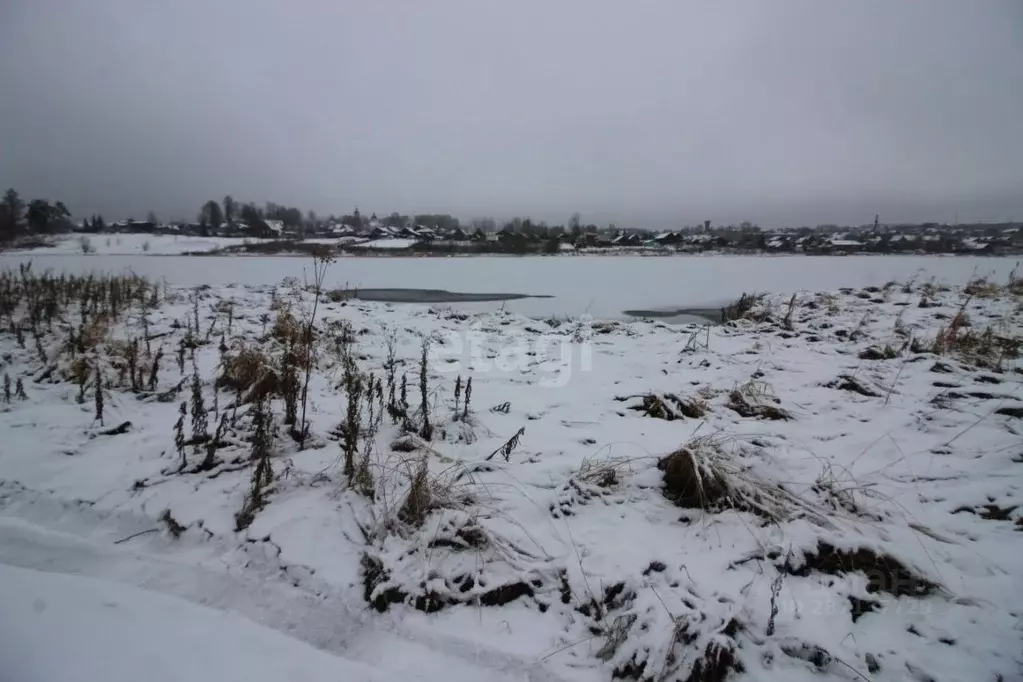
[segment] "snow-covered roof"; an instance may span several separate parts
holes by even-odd
[[[283,221],[279,220],[265,220],[264,222],[269,230],[278,234],[283,232],[284,228]]]
[[[837,246],[856,247],[864,245],[860,242],[855,240],[845,239],[838,239],[832,238],[829,243],[833,246]]]

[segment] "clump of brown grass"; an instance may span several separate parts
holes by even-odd
[[[1002,293],[1002,286],[996,283],[991,281],[986,277],[977,277],[970,280],[964,288],[964,293],[971,297],[984,298],[994,298],[998,296]]]
[[[650,393],[645,395],[623,397],[616,400],[623,401],[636,398],[642,398],[640,403],[629,407],[629,409],[642,412],[647,416],[668,421],[686,418],[701,419],[707,412],[707,403],[699,397],[681,397],[673,393],[658,394]]]
[[[1003,360],[1018,358],[1023,350],[1023,336],[1016,334],[998,334],[990,325],[981,330],[972,329],[965,308],[971,299],[967,298],[951,321],[944,327],[939,330],[928,350],[939,355],[955,354],[966,360],[981,366],[997,368],[1001,367]]]
[[[897,358],[901,352],[889,344],[883,346],[877,345],[871,346],[865,349],[858,354],[858,359],[875,360],[885,360]]]
[[[1019,277],[1017,273],[1019,267],[1019,263],[1018,261],[1009,275],[1006,287],[1006,291],[1014,295],[1019,296],[1023,295],[1023,278]]]
[[[737,300],[721,309],[721,319],[723,323],[743,319],[749,319],[755,321],[765,321],[770,319],[770,312],[763,308],[762,304],[766,298],[766,294],[754,292],[750,294],[744,293]]]
[[[697,508],[713,512],[736,507],[730,496],[727,479],[711,464],[710,460],[690,447],[683,447],[658,461],[658,468],[664,472],[664,495],[677,506],[688,508]]]
[[[279,391],[280,380],[271,358],[261,349],[242,345],[233,353],[225,354],[221,362],[221,371],[216,380],[216,389],[228,388],[242,396],[242,403],[260,399]]]
[[[95,348],[105,339],[109,336],[111,321],[110,316],[105,314],[101,314],[89,319],[87,323],[81,326],[78,333],[75,337],[78,352],[85,352]]]
[[[472,503],[475,497],[472,491],[475,485],[472,470],[460,465],[454,465],[436,474],[431,473],[429,469],[429,451],[423,448],[410,458],[404,458],[397,470],[400,478],[405,478],[408,484],[402,496],[402,501],[397,511],[397,518],[408,527],[419,528],[432,511],[440,509],[461,509]],[[424,440],[421,445],[429,447]]]
[[[603,488],[607,488],[617,485],[621,480],[623,473],[631,469],[634,459],[622,457],[607,457],[600,459],[593,457],[584,458],[576,477],[580,481]]]
[[[818,523],[827,524],[826,520],[807,502],[786,491],[775,483],[756,474],[746,457],[750,448],[733,437],[725,435],[711,435],[692,439],[670,454],[660,459],[657,466],[663,473],[663,494],[670,501],[680,507],[699,509],[714,513],[730,509],[750,512],[775,522],[780,522],[800,510],[812,514]]]
[[[270,332],[271,337],[285,345],[289,345],[296,346],[302,343],[304,336],[304,330],[302,325],[292,313],[290,307],[281,307],[277,310],[277,314]]]
[[[729,399],[727,406],[741,416],[749,418],[761,418],[773,420],[788,420],[792,418],[791,414],[777,405],[781,401],[774,395],[770,385],[766,382],[752,379],[746,383],[736,386],[729,394]]]
[[[415,470],[411,477],[409,487],[402,505],[398,513],[398,518],[405,523],[415,527],[421,526],[429,512],[433,509],[434,501],[434,494],[428,474],[428,462],[425,454],[420,458]]]

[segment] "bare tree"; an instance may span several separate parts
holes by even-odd
[[[231,195],[226,195],[223,200],[223,220],[229,224],[233,224],[237,213],[237,204]]]
[[[13,188],[6,191],[0,203],[0,241],[12,239],[20,233],[24,226],[25,204],[18,193]]]

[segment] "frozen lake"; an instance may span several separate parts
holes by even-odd
[[[914,277],[962,284],[974,275],[987,275],[1004,282],[1018,261],[1018,257],[886,256],[813,257],[801,256],[710,256],[676,257],[580,256],[573,257],[341,258],[329,267],[327,278],[330,288],[430,289],[473,294],[506,293],[550,296],[495,302],[460,302],[443,304],[476,310],[500,307],[532,316],[575,316],[584,314],[607,318],[622,317],[624,311],[716,307],[732,301],[744,292],[765,291],[779,293],[869,286]],[[302,278],[312,265],[309,259],[296,257],[195,257],[152,255],[90,255],[10,254],[0,256],[0,267],[16,267],[20,263],[32,260],[34,269],[75,272],[128,270],[176,285],[275,284],[287,277]]]

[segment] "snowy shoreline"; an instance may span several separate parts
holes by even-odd
[[[476,313],[358,301],[320,302],[316,313],[317,356],[309,385],[309,438],[303,451],[281,422],[286,408],[275,394],[268,404],[278,424],[269,457],[273,474],[247,527],[239,530],[238,514],[251,494],[254,405],[223,384],[226,367],[246,349],[259,349],[275,364],[300,340],[288,329],[312,309],[311,293],[287,286],[161,288],[155,305],[128,302],[85,352],[87,376],[98,363],[106,383],[103,427],[94,421],[94,388],[67,353],[68,336],[81,338],[77,301],[35,337],[23,307],[12,311],[22,343],[4,317],[0,340],[4,372],[24,387],[0,412],[0,563],[96,576],[235,612],[330,652],[370,662],[373,654],[406,657],[408,679],[465,678],[556,680],[659,679],[757,680],[850,679],[1011,679],[1020,673],[1018,614],[1023,611],[1023,513],[1016,484],[1021,468],[1023,296],[1000,285],[957,287],[881,283],[867,289],[764,297],[736,322],[716,327],[577,319],[541,321],[507,312]],[[363,375],[388,376],[388,338],[393,338],[395,377],[407,376],[409,416],[420,406],[421,342],[429,337],[425,398],[434,437],[428,442],[388,415],[360,441],[373,491],[351,484],[342,467],[347,398],[344,347]],[[212,466],[200,471],[207,447],[186,445],[182,471],[173,428],[193,377],[191,348],[177,366],[179,343],[189,337],[210,434],[225,419]],[[123,370],[132,338],[142,366],[163,349],[157,378],[131,386]],[[354,625],[327,638],[316,626],[319,602],[323,617],[348,613]],[[429,503],[412,513],[407,500],[422,466],[429,481]],[[472,377],[471,407],[463,388]]]
[[[405,239],[385,239],[353,245],[338,252],[339,240],[332,238],[316,238],[290,241],[264,238],[174,236],[140,233],[101,233],[63,236],[53,239],[53,243],[45,246],[34,245],[28,248],[10,248],[0,253],[15,256],[139,256],[240,257],[253,258],[262,257],[309,258],[312,248],[328,247],[337,258],[426,258],[430,259],[467,258],[584,257],[704,258],[725,256],[776,258],[803,256],[815,258],[836,257],[924,257],[993,259],[1019,257],[1012,253],[986,254],[973,251],[960,253],[923,253],[896,252],[888,254],[867,252],[823,254],[792,252],[710,250],[694,252],[680,252],[665,248],[620,247],[564,249],[556,253],[472,253],[412,250],[415,240]],[[281,250],[262,251],[259,247],[277,247]]]

